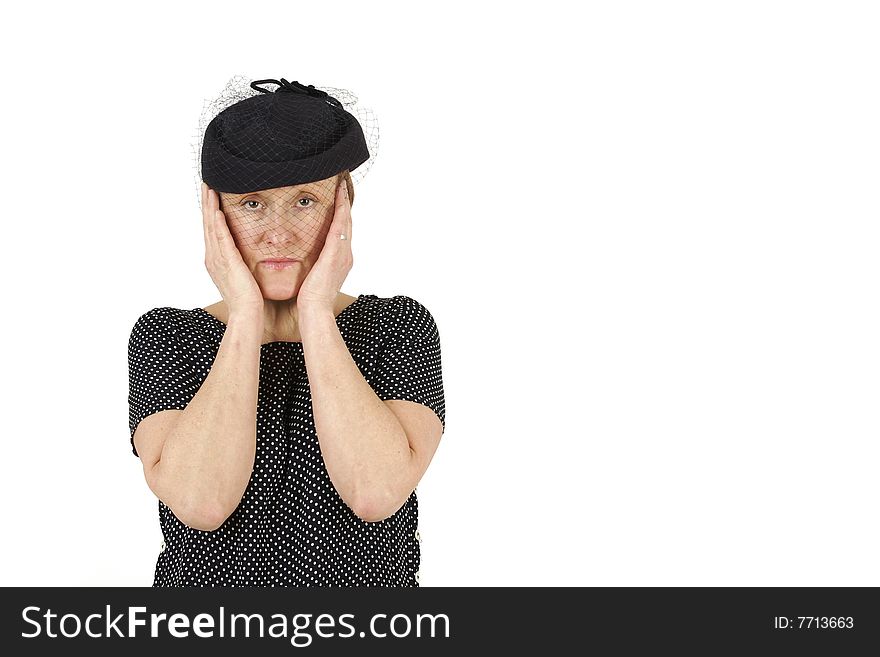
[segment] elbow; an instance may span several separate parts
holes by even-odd
[[[193,490],[181,491],[172,488],[169,490],[158,475],[157,468],[153,468],[147,482],[151,489],[159,500],[168,507],[176,518],[185,525],[193,529],[209,532],[220,528],[236,508],[231,509],[226,505],[214,501],[210,502],[204,500]]]
[[[380,522],[390,517],[400,508],[401,504],[394,504],[391,494],[374,494],[364,494],[356,497],[351,506],[352,511],[363,521],[372,523],[376,522]]]
[[[354,512],[362,521],[370,523],[380,522],[386,519],[392,515],[381,512],[371,507],[367,507],[359,506],[354,509]]]
[[[181,514],[174,513],[181,522],[189,527],[202,531],[209,532],[219,529],[226,521],[231,514],[219,505],[205,505],[198,507],[194,507]]]

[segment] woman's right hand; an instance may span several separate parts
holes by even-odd
[[[223,297],[230,315],[237,311],[258,311],[261,317],[263,306],[263,295],[256,280],[244,261],[234,241],[226,221],[225,215],[219,207],[219,195],[202,182],[202,206],[206,254],[205,265],[213,281]]]

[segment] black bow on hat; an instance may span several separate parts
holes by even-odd
[[[326,99],[327,102],[337,107],[341,107],[341,103],[335,98],[331,96],[326,92],[315,88],[314,85],[304,85],[296,81],[290,82],[283,78],[279,80],[269,79],[253,81],[250,85],[252,89],[265,93],[274,93],[259,86],[266,83],[272,83],[279,86],[273,92],[286,92],[303,93],[315,97]]]

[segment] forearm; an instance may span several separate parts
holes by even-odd
[[[355,513],[365,519],[377,520],[388,516],[401,506],[412,491],[413,454],[406,433],[394,414],[378,397],[364,378],[352,357],[338,329],[332,309],[299,310],[299,322],[308,377],[311,391],[314,420],[322,454],[331,481],[342,498]]]
[[[225,518],[237,507],[250,479],[254,464],[256,445],[256,416],[263,320],[262,315],[231,315],[214,363],[203,384],[182,413],[166,439],[156,469],[157,493],[161,500],[163,492],[192,514]]]

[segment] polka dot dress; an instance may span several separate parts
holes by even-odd
[[[162,501],[158,502],[160,524],[164,539],[157,559],[153,586],[417,586],[420,555],[417,496],[415,490],[399,510],[381,522],[365,522],[355,515],[334,489],[324,464],[315,427],[302,343],[278,341],[261,345],[255,466],[239,507],[217,531],[201,531],[184,525]],[[431,407],[445,428],[445,409],[438,328],[428,310],[415,299],[402,295],[386,298],[362,294],[336,317],[337,325],[354,361],[379,398],[409,400]],[[135,431],[142,418],[165,409],[184,409],[208,376],[227,326],[202,308],[184,309],[164,307],[151,309],[136,321],[129,342],[129,422],[133,455]]]

